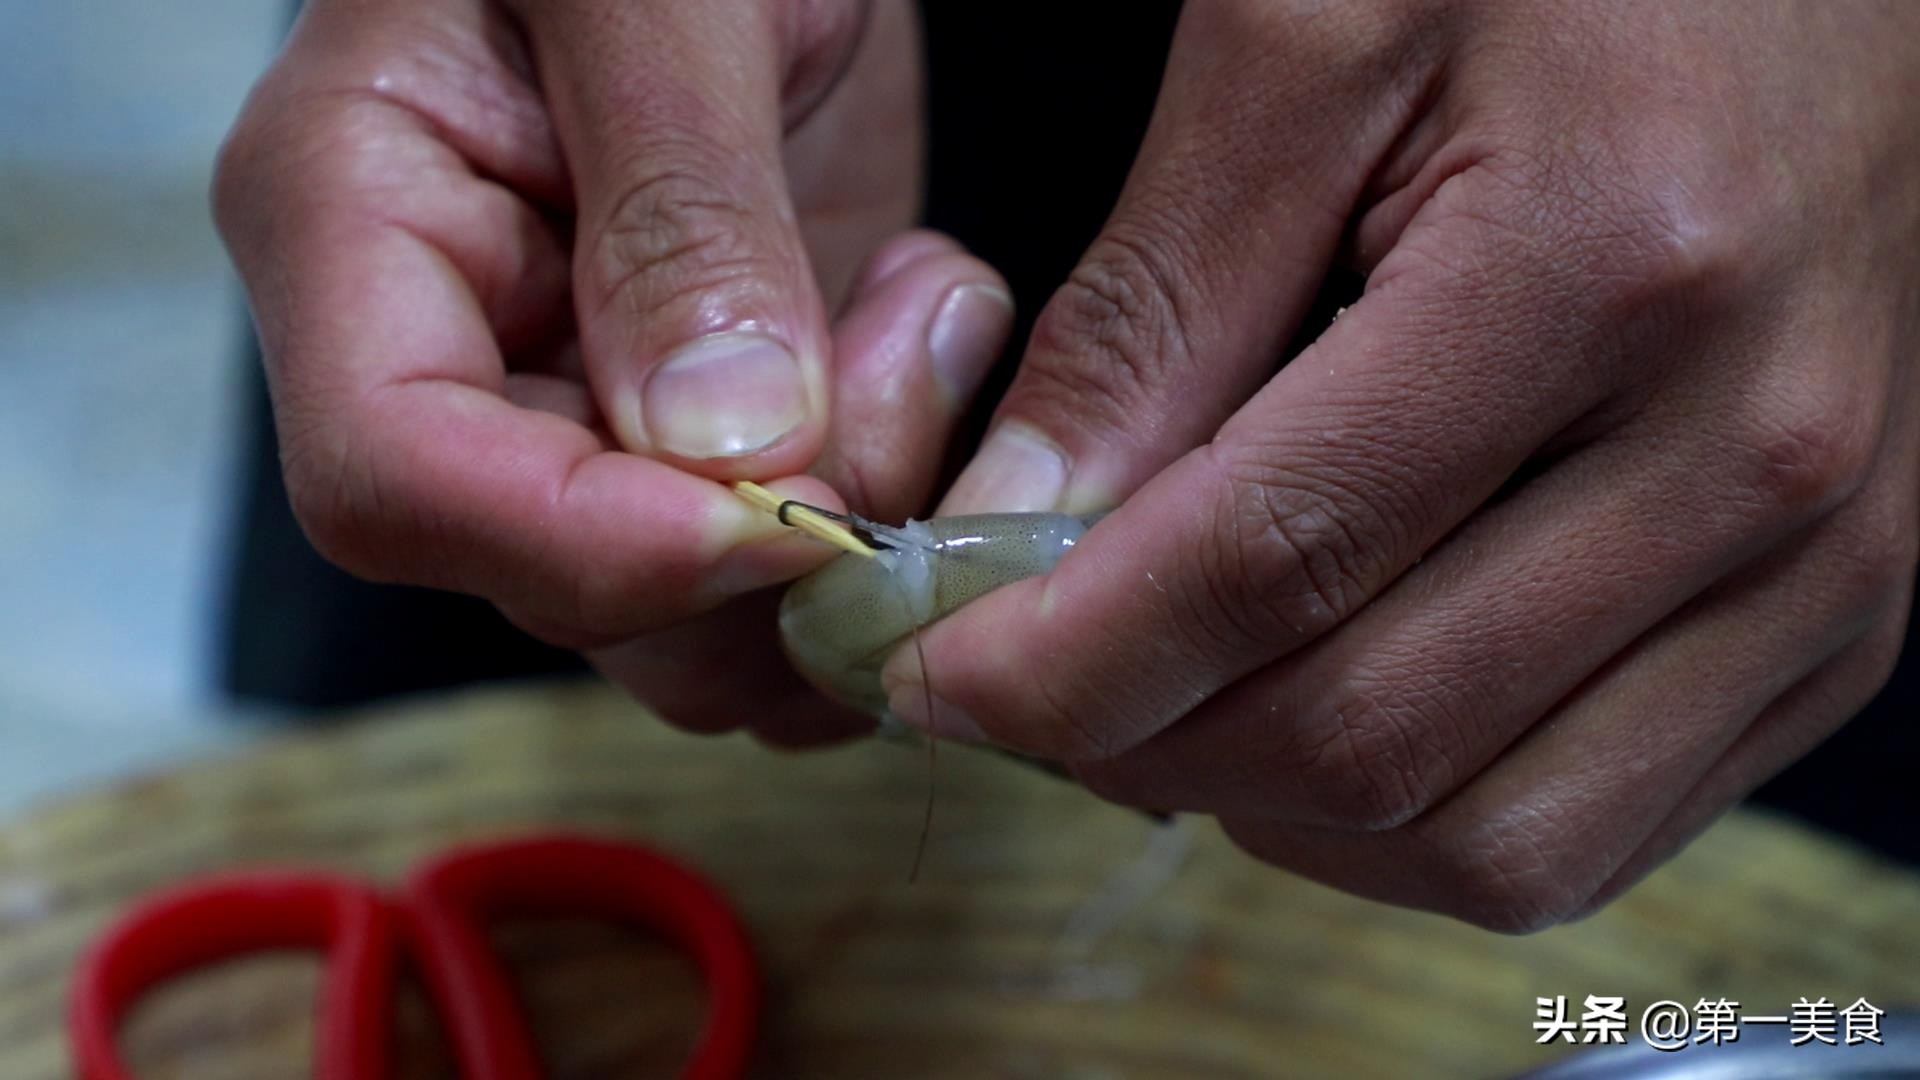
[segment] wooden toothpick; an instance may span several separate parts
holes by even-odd
[[[755,507],[781,518],[783,522],[820,540],[855,554],[870,558],[874,557],[875,550],[862,541],[845,525],[825,516],[804,504],[787,500],[751,481],[736,481],[731,486],[735,492]]]

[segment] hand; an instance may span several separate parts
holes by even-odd
[[[836,354],[846,358],[830,445],[815,471],[858,512],[882,520],[899,521],[925,508],[955,419],[1000,351],[1010,330],[1011,308],[1000,280],[950,240],[927,233],[912,233],[883,247],[855,287],[856,302],[835,331]],[[782,589],[763,589],[714,611],[655,633],[593,649],[588,658],[678,727],[715,734],[746,725],[763,741],[783,747],[806,746],[869,732],[873,717],[838,705],[808,685],[789,665],[779,641],[777,610]],[[902,408],[919,399],[934,407]]]
[[[1513,931],[1541,927],[1597,907],[1661,861],[1732,802],[1833,731],[1883,683],[1898,652],[1914,579],[1920,496],[1920,9],[1909,5],[1358,3],[1301,13],[1261,0],[1196,0],[1185,8],[1153,122],[1114,216],[1042,316],[1012,393],[946,509],[1116,509],[1047,577],[996,592],[923,635],[938,729],[1064,760],[1099,794],[1137,806],[1211,813],[1252,854],[1354,892]],[[1369,273],[1365,295],[1277,375],[1279,353],[1336,258]],[[895,709],[925,725],[920,668],[908,649],[886,671]]]
[[[998,276],[945,239],[905,230],[919,198],[919,66],[912,11],[902,0],[712,5],[624,0],[550,2],[311,0],[281,58],[256,89],[223,152],[215,193],[216,216],[250,294],[270,377],[289,492],[304,528],[326,556],[362,577],[444,587],[491,598],[519,624],[561,645],[611,647],[805,571],[830,554],[747,507],[717,481],[754,477],[795,498],[840,505],[827,484],[925,492],[948,427],[995,354],[1008,321]]]

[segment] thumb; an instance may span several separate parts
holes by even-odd
[[[1089,511],[1114,507],[1176,459],[1211,440],[1222,424],[1273,375],[1321,285],[1365,186],[1402,131],[1417,95],[1406,91],[1425,69],[1399,60],[1403,20],[1379,17],[1372,4],[1336,5],[1322,18],[1260,0],[1218,0],[1183,7],[1149,129],[1112,215],[1042,314],[985,442],[944,501],[943,513],[1013,510]]]
[[[578,208],[574,264],[575,301],[587,376],[611,430],[623,447],[720,479],[790,473],[807,467],[822,445],[828,409],[825,315],[796,223],[782,167],[782,89],[791,56],[852,47],[857,19],[814,19],[805,42],[765,4],[719,5],[624,1],[528,5],[528,30],[574,181]]]

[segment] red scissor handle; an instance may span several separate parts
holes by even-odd
[[[328,956],[316,1026],[315,1080],[383,1080],[388,1076],[399,921],[380,893],[356,881],[316,874],[244,873],[213,878],[149,898],[125,916],[92,946],[76,975],[69,1020],[76,1070],[82,1080],[134,1080],[115,1046],[118,1028],[129,1007],[147,991],[185,972],[245,954],[288,947],[321,951]]]
[[[720,893],[690,870],[640,847],[582,838],[544,837],[457,849],[417,869],[402,894],[421,969],[468,1080],[524,1080],[537,1076],[533,1046],[506,973],[486,939],[485,924],[504,916],[554,914],[595,918],[658,930],[692,953],[707,981],[708,1003],[705,1026],[683,1075],[691,1080],[731,1080],[746,1074],[760,1007],[760,980],[746,932]]]
[[[486,937],[486,924],[507,915],[553,914],[601,919],[659,930],[692,953],[709,984],[706,1025],[683,1075],[694,1080],[733,1080],[747,1071],[760,1004],[760,980],[745,930],[720,893],[698,876],[660,855],[632,845],[569,837],[543,837],[457,849],[418,869],[396,903],[361,882],[318,874],[246,873],[214,878],[153,897],[136,906],[94,944],[77,972],[69,1020],[77,1073],[84,1080],[135,1080],[118,1053],[115,1037],[129,1006],[153,987],[188,971],[248,953],[283,948],[317,949],[328,956],[316,1028],[316,1080],[387,1080],[398,960],[404,946],[419,967],[469,1080],[535,1080],[540,1075],[534,1045],[508,979]]]

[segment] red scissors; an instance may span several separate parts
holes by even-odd
[[[360,880],[320,873],[248,872],[212,877],[147,899],[115,923],[83,957],[68,1014],[73,1054],[81,1080],[134,1080],[115,1047],[116,1031],[131,1005],[148,990],[190,970],[248,953],[289,948],[319,949],[326,958],[315,1031],[317,1080],[384,1080],[389,1077],[397,972],[403,956],[417,968],[449,1036],[463,1075],[474,1080],[535,1080],[541,1075],[530,1034],[504,969],[486,941],[487,922],[508,915],[567,915],[634,924],[663,932],[694,957],[707,980],[707,1021],[683,1076],[703,1080],[724,1080],[746,1074],[762,996],[759,975],[743,925],[716,889],[685,867],[642,847],[600,840],[553,836],[458,848],[422,865],[393,897]]]

